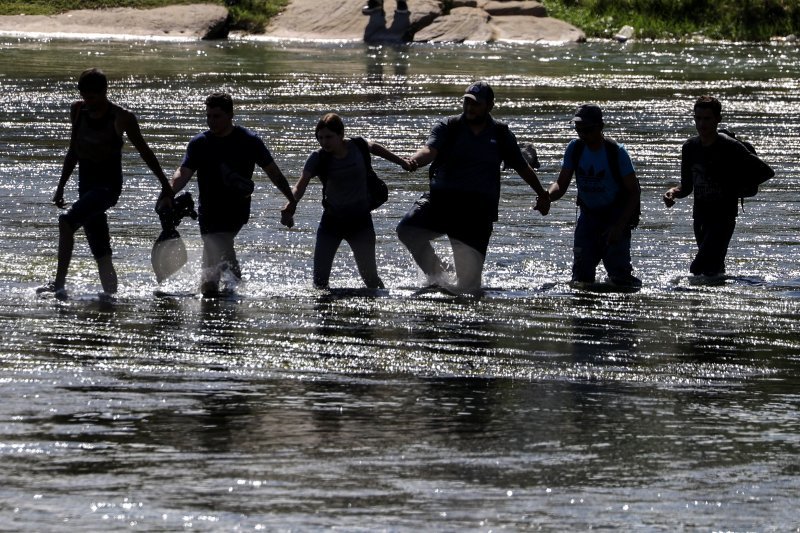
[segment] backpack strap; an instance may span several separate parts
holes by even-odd
[[[622,185],[622,177],[619,162],[619,145],[613,138],[604,137],[604,145],[606,152],[608,163],[614,179],[617,184],[621,187]]]
[[[351,138],[351,140],[357,146],[361,153],[363,158],[365,167],[368,173],[373,170],[371,160],[371,155],[368,141],[362,137],[358,136]]]

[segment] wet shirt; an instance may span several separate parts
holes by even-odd
[[[593,150],[587,145],[581,153],[577,168],[573,169],[573,153],[578,140],[574,138],[568,145],[562,163],[562,168],[575,171],[575,175],[578,194],[581,204],[590,209],[604,209],[612,206],[618,197],[621,186],[615,179],[610,167],[605,145],[601,144],[597,149]],[[619,156],[618,154],[620,176],[625,176],[635,172],[630,156],[623,145],[619,145]]]
[[[771,169],[743,145],[734,139],[720,134],[711,146],[703,146],[698,136],[690,139],[682,146],[681,171],[681,188],[686,194],[694,192],[694,202],[693,213],[695,217],[702,216],[736,217],[738,213],[738,189],[737,182],[742,175],[771,173]]]
[[[432,130],[426,145],[438,151],[443,163],[437,166],[430,183],[431,192],[452,190],[464,193],[471,193],[481,197],[496,211],[500,193],[500,170],[503,163],[516,170],[523,168],[527,164],[522,156],[515,135],[507,128],[502,128],[490,116],[488,125],[476,135],[469,127],[462,114],[455,126],[448,125],[448,121],[439,122]]]
[[[358,147],[352,140],[346,140],[347,152],[344,158],[339,159],[330,154],[323,154],[321,149],[312,153],[305,163],[304,170],[324,181],[325,191],[324,205],[327,211],[334,215],[341,217],[362,215],[369,212],[369,195],[367,187],[367,171],[363,156]]]
[[[201,218],[212,218],[218,221],[246,222],[249,216],[250,198],[241,196],[238,192],[225,185],[223,178],[223,169],[227,172],[231,170],[248,179],[252,179],[256,164],[264,168],[273,162],[273,157],[262,140],[255,134],[246,128],[236,125],[231,133],[224,137],[218,137],[207,131],[196,136],[190,141],[181,165],[198,172],[199,206],[198,212]]]
[[[110,104],[105,114],[98,117],[92,117],[88,108],[82,104],[79,108],[74,125],[75,148],[79,163],[79,189],[82,193],[91,189],[102,188],[109,189],[114,195],[119,196],[122,186],[122,149],[124,142],[122,134],[116,130],[115,126],[117,115],[121,108],[114,104]]]

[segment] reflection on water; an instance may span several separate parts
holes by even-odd
[[[788,530],[794,528],[798,474],[798,306],[797,133],[788,117],[797,109],[798,50],[789,46],[609,44],[533,48],[507,45],[374,47],[244,43],[82,43],[7,39],[0,41],[3,115],[0,141],[0,281],[7,298],[0,303],[2,406],[0,514],[8,529],[340,529],[672,529]],[[177,296],[156,299],[148,252],[161,227],[152,212],[156,183],[130,146],[125,154],[126,190],[109,217],[122,290],[116,303],[98,303],[95,265],[81,236],[69,281],[76,298],[65,303],[35,297],[33,288],[51,277],[55,265],[56,211],[49,205],[66,145],[66,115],[77,72],[95,63],[112,76],[111,97],[138,113],[145,135],[167,170],[176,167],[189,138],[204,127],[202,101],[214,89],[234,92],[238,121],[262,134],[291,181],[315,145],[312,130],[320,114],[333,110],[344,115],[349,129],[408,155],[422,144],[435,120],[459,110],[459,96],[473,78],[489,78],[498,96],[496,114],[539,150],[544,182],[555,178],[565,145],[573,135],[568,121],[577,103],[593,99],[605,107],[609,133],[627,145],[642,181],[644,218],[632,245],[636,270],[646,283],[638,294],[586,293],[568,288],[575,209],[571,191],[545,219],[532,211],[533,195],[521,179],[504,179],[503,201],[486,268],[486,293],[476,299],[412,294],[421,280],[394,233],[395,224],[427,184],[425,171],[410,175],[377,160],[377,169],[390,186],[390,200],[374,216],[385,291],[363,291],[348,247],[341,248],[331,276],[336,290],[325,294],[311,288],[310,271],[321,187],[312,185],[290,231],[278,225],[281,197],[260,175],[251,222],[237,239],[245,281],[232,299],[202,300],[191,296],[199,275],[200,242],[196,225],[183,228],[190,264],[165,287]],[[720,286],[692,286],[685,275],[694,247],[688,201],[668,211],[659,204],[662,191],[677,181],[680,144],[693,133],[688,109],[695,95],[709,90],[723,98],[727,125],[755,144],[779,175],[744,207],[729,256],[730,279]]]

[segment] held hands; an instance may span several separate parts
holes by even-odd
[[[171,210],[173,206],[174,193],[171,188],[162,188],[161,194],[160,194],[155,207],[155,212],[160,213],[165,210]]]
[[[550,196],[548,191],[544,191],[544,194],[537,196],[536,204],[534,209],[540,212],[542,216],[546,216],[549,212],[551,204]]]
[[[419,168],[418,162],[412,158],[407,159],[403,159],[401,165],[403,169],[409,172],[413,172]]]
[[[296,201],[294,202],[288,202],[281,211],[281,224],[289,228],[293,227],[294,223],[293,217],[296,211],[297,203]]]

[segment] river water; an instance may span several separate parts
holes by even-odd
[[[601,43],[554,47],[521,45],[370,47],[359,44],[80,42],[0,38],[2,125],[0,132],[0,382],[0,515],[4,529],[57,530],[433,530],[452,531],[600,529],[774,531],[798,530],[800,487],[800,251],[798,236],[800,52],[796,46],[723,44]],[[643,221],[633,238],[634,265],[645,286],[636,294],[584,292],[568,287],[575,216],[574,189],[544,218],[532,210],[533,193],[517,176],[507,176],[480,299],[412,295],[423,282],[393,231],[398,220],[426,185],[426,171],[407,174],[380,159],[375,165],[391,187],[389,202],[375,214],[380,270],[389,290],[376,294],[363,293],[347,246],[337,255],[330,294],[311,289],[310,271],[321,187],[311,186],[290,231],[278,224],[281,195],[259,173],[252,220],[237,240],[246,280],[232,299],[158,298],[148,253],[160,227],[152,211],[157,183],[129,145],[124,160],[127,188],[110,218],[121,291],[115,303],[99,302],[97,273],[81,233],[68,283],[73,297],[64,303],[36,296],[33,288],[51,279],[55,266],[57,210],[49,204],[66,147],[67,113],[79,71],[89,66],[104,67],[111,79],[110,98],[137,112],[146,138],[169,173],[178,165],[188,138],[204,128],[203,97],[214,90],[229,90],[236,100],[238,122],[261,134],[292,183],[314,145],[313,128],[319,115],[332,110],[343,114],[350,133],[364,135],[408,156],[423,143],[436,119],[459,111],[461,91],[475,78],[489,79],[498,95],[495,115],[539,149],[543,182],[555,179],[564,147],[574,134],[568,122],[577,103],[596,100],[606,109],[608,134],[627,144],[643,187]],[[667,211],[659,198],[678,178],[680,146],[693,133],[691,102],[706,91],[723,99],[726,124],[751,142],[778,173],[743,209],[728,259],[729,280],[717,286],[695,286],[686,278],[694,248],[690,198]],[[196,223],[181,225],[191,261],[165,288],[176,293],[192,292],[197,285],[200,245]]]

